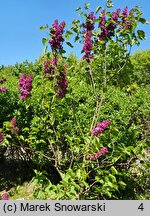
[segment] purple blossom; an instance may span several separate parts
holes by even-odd
[[[105,147],[104,147],[100,149],[101,154],[104,155],[108,152],[108,149]]]
[[[59,25],[57,18],[52,25],[52,28],[50,30],[51,40],[50,38],[49,42],[51,46],[52,50],[59,51],[63,50],[62,44],[64,40],[63,36],[62,36],[64,32],[65,22],[61,22]]]
[[[84,53],[83,59],[86,59],[88,61],[94,57],[91,53],[93,46],[92,41],[92,37],[91,39],[92,35],[92,32],[90,31],[89,30],[86,34],[84,42],[84,45],[82,50],[85,54]]]
[[[17,125],[16,120],[16,119],[17,118],[13,117],[10,122],[11,126],[11,127],[15,127]]]
[[[2,200],[9,200],[8,195],[7,193],[3,193],[2,196]]]
[[[101,33],[99,35],[99,40],[104,41],[108,42],[107,41],[109,37],[110,39],[113,35],[114,37],[114,31],[118,24],[118,21],[120,13],[120,9],[117,9],[116,11],[112,13],[111,18],[108,20],[113,21],[107,25],[106,24],[106,14],[105,10],[102,10],[100,17],[101,22],[100,20],[99,24],[100,25],[98,25],[101,30]]]
[[[106,13],[104,9],[103,11],[102,9],[101,14],[99,18],[101,21],[99,23],[99,27],[101,27],[105,26],[106,22]]]
[[[4,137],[3,133],[1,131],[0,133],[0,143],[3,141]]]
[[[94,16],[94,12],[93,12],[89,13],[89,14],[87,18],[87,20],[83,25],[83,27],[86,28],[87,31],[92,31],[94,28],[94,20],[97,18]]]
[[[51,60],[53,61],[47,60],[45,61],[44,66],[44,75],[47,76],[47,74],[50,74],[50,78],[52,74],[53,75],[55,71],[55,68],[57,64],[58,58],[56,56]]]
[[[122,15],[124,19],[128,17],[128,6],[127,6],[123,9],[122,14]]]
[[[18,86],[20,90],[20,98],[21,100],[25,100],[26,98],[31,96],[30,90],[31,92],[32,88],[32,75],[27,76],[25,72],[21,75],[21,76],[19,80],[19,82]]]
[[[13,117],[10,122],[10,124],[12,128],[11,132],[13,133],[11,134],[17,134],[19,132],[19,128],[17,126],[16,119]]]
[[[95,155],[89,155],[89,157],[91,160],[95,160],[99,158],[99,157],[103,155],[104,156],[108,151],[109,150],[105,147],[101,148],[100,149]]]
[[[100,21],[98,25],[98,26],[101,30],[101,32],[98,37],[99,37],[99,40],[106,40],[106,39],[108,35],[108,30],[106,26],[106,14],[105,10],[102,10],[100,17],[99,16]]]
[[[115,24],[118,24],[118,20],[120,13],[121,9],[119,8],[114,12],[112,14],[111,18],[114,22],[115,20]]]
[[[0,92],[6,92],[7,91],[7,87],[3,86],[4,87],[0,87]]]
[[[65,73],[61,75],[57,83],[58,88],[57,97],[62,98],[64,97],[67,92],[68,82],[66,79],[66,77]]]
[[[110,120],[104,120],[104,121],[100,123],[92,130],[91,135],[94,136],[98,136],[99,137],[106,127],[110,124]]]
[[[128,30],[126,29],[131,29],[131,25],[133,22],[133,20],[130,20],[133,15],[134,11],[134,9],[131,9],[129,13],[128,12],[128,7],[126,6],[122,12],[122,27],[121,25],[120,29]]]
[[[46,60],[44,64],[44,69],[45,73],[51,73],[52,70],[53,72],[53,68],[50,60]]]

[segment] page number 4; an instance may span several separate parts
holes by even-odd
[[[143,203],[141,203],[138,208],[139,210],[143,211],[144,209]]]

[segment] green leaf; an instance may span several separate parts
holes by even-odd
[[[77,7],[75,11],[77,11],[81,10],[81,7],[78,7],[78,9]]]
[[[73,34],[72,31],[67,30],[66,33],[66,34],[71,35]]]
[[[75,42],[79,40],[81,38],[77,35],[74,40]]]
[[[127,184],[122,181],[119,181],[118,183],[121,188],[124,189],[125,189],[126,185]]]
[[[149,24],[149,23],[146,19],[142,18],[140,18],[139,21],[140,22],[143,24]]]
[[[85,3],[84,7],[87,11],[89,9],[90,3]]]
[[[45,45],[47,43],[48,39],[44,38],[42,40],[42,44]]]
[[[74,47],[70,42],[66,42],[66,44],[72,48]]]
[[[97,14],[102,7],[100,6],[99,5],[96,9],[96,12]]]
[[[48,28],[48,24],[44,25],[46,26],[42,26],[41,25],[40,30],[44,30]]]
[[[138,30],[138,32],[137,30],[138,38],[142,40],[145,39],[145,32],[142,30]]]
[[[116,177],[114,175],[110,174],[109,173],[109,178],[113,181],[111,182],[116,182]]]
[[[27,127],[23,128],[23,132],[29,131],[29,129],[30,128]]]
[[[106,3],[107,8],[112,8],[113,6],[112,0],[107,0],[107,5]]]
[[[113,165],[110,169],[112,174],[114,175],[118,174],[118,172],[114,166]]]

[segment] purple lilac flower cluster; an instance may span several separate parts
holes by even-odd
[[[27,76],[25,72],[21,75],[21,76],[19,80],[19,82],[18,86],[20,90],[20,98],[21,100],[25,100],[26,98],[31,96],[30,90],[31,92],[32,88],[32,75]]]
[[[94,16],[94,12],[93,12],[89,13],[89,15],[87,16],[87,20],[84,24],[83,22],[83,26],[87,31],[91,31],[94,30],[94,20],[97,18]]]
[[[6,192],[2,194],[2,200],[9,200],[8,195]]]
[[[4,135],[1,131],[0,133],[0,144],[2,142],[4,138]]]
[[[98,136],[99,137],[106,127],[110,124],[110,120],[104,120],[104,121],[100,123],[92,130],[91,135],[94,136]]]
[[[100,156],[105,155],[108,151],[109,150],[105,147],[101,148],[100,149],[95,155],[89,155],[89,157],[91,160],[95,160],[99,158]]]
[[[91,53],[93,47],[92,42],[92,37],[91,39],[92,35],[92,32],[90,31],[89,30],[86,34],[83,47],[82,51],[85,53],[83,57],[83,59],[86,59],[88,61],[93,58],[93,55]]]
[[[51,27],[50,32],[51,40],[50,38],[49,42],[51,46],[52,50],[56,51],[60,52],[59,51],[63,50],[62,44],[64,40],[63,36],[62,36],[64,32],[65,23],[64,21],[59,24],[57,18],[52,25],[52,29]]]
[[[55,68],[57,64],[58,59],[56,55],[52,60],[53,61],[47,60],[45,61],[44,66],[44,76],[47,77],[52,78],[53,73],[54,75],[55,69]]]
[[[83,32],[85,35],[84,43],[82,51],[83,52],[85,53],[83,57],[83,59],[87,59],[85,60],[89,61],[89,59],[93,58],[93,55],[91,53],[93,47],[92,40],[92,31],[94,28],[94,20],[97,18],[94,16],[94,12],[92,12],[88,15],[86,23],[83,24],[83,26],[85,29]]]
[[[0,92],[6,92],[7,91],[7,87],[3,86],[4,87],[0,87]]]
[[[65,66],[63,73],[61,74],[59,79],[57,83],[58,90],[57,94],[56,94],[58,98],[63,98],[67,92],[68,82],[66,78],[66,68]]]
[[[107,42],[108,40],[109,39],[114,36],[115,30],[118,26],[119,25],[121,25],[120,29],[131,29],[131,25],[133,22],[133,15],[134,9],[131,9],[129,13],[128,11],[128,7],[126,5],[121,14],[121,9],[119,8],[114,12],[112,12],[111,17],[110,19],[106,20],[106,14],[105,10],[102,10],[102,11],[99,18],[100,20],[100,21],[98,25],[101,30],[101,33],[99,35],[99,40]]]
[[[16,119],[17,118],[13,117],[10,122],[11,127],[12,129],[11,130],[12,134],[17,134],[19,131],[19,127],[18,129]]]
[[[123,26],[121,26],[121,29],[126,29],[124,30],[129,29],[131,29],[131,25],[133,22],[134,21],[129,19],[132,18],[132,12],[134,12],[134,9],[131,9],[129,13],[128,11],[128,7],[126,6],[123,10],[121,16],[122,14],[122,20]]]
[[[106,14],[105,10],[102,10],[101,14],[99,18],[100,20],[99,25],[98,25],[101,30],[101,33],[99,35],[99,40],[104,41],[106,41],[113,36],[114,36],[114,31],[117,26],[119,22],[118,19],[119,19],[120,11],[122,10],[118,9],[114,12],[113,11],[111,18],[109,20],[110,22],[107,26],[106,23],[107,23],[106,18]]]

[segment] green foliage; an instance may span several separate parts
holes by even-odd
[[[131,76],[132,82],[136,82],[138,85],[145,84],[143,85],[148,84],[150,83],[150,50],[145,50],[143,51],[137,52],[131,57],[131,61],[133,66],[133,71]]]

